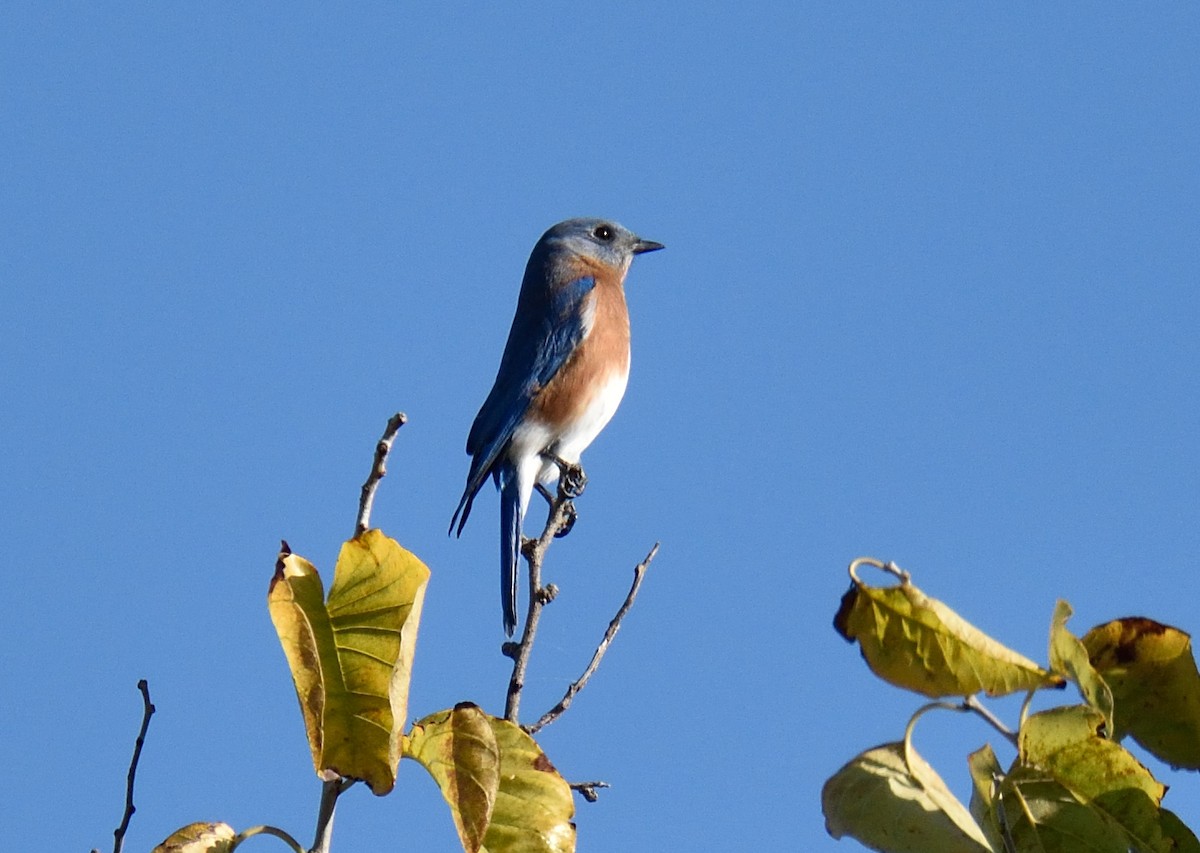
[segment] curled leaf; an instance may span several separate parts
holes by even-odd
[[[827,781],[822,790],[822,806],[828,834],[837,839],[847,835],[874,849],[898,853],[982,853],[993,849],[965,808],[950,792],[936,772],[909,746],[906,752],[905,742],[894,742],[870,749],[851,760]]]
[[[404,755],[419,762],[435,780],[448,804],[464,850],[470,853],[479,851],[490,823],[500,782],[500,752],[488,716],[473,704],[463,703],[450,710],[431,715],[414,724],[404,743]]]
[[[471,703],[463,703],[452,710],[435,713],[417,722],[405,740],[404,755],[421,763],[436,781],[450,808],[464,851],[489,851],[493,853],[572,853],[575,848],[574,805],[569,787],[530,736],[513,723],[487,715]]]
[[[1108,735],[1113,734],[1113,697],[1109,687],[1093,667],[1083,643],[1065,626],[1073,612],[1067,601],[1058,600],[1052,620],[1049,645],[1049,661],[1051,670],[1065,676],[1076,683],[1085,701],[1103,715]]]
[[[1200,679],[1187,632],[1148,619],[1135,617],[1116,620],[1094,628],[1081,640],[1093,664],[1111,688],[1115,702],[1115,738],[1129,734],[1158,758],[1176,767],[1200,770]]]
[[[316,771],[322,779],[344,777],[364,780],[376,795],[386,794],[394,786],[417,632],[429,571],[416,557],[378,530],[370,530],[344,543],[336,565],[333,585],[325,602],[321,581],[313,564],[285,550],[280,556],[268,597],[269,610],[290,666],[304,720]]]
[[[1004,646],[969,624],[943,603],[924,594],[903,574],[899,586],[873,587],[861,582],[852,571],[852,586],[845,595],[833,624],[846,640],[859,642],[861,653],[874,673],[889,683],[932,697],[965,696],[982,691],[994,696],[1063,684],[1062,678],[1043,669],[1029,659]]]
[[[237,834],[228,824],[221,822],[196,822],[180,828],[153,849],[152,853],[228,853],[232,848],[232,843]]]

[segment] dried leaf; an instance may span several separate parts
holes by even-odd
[[[1082,640],[1094,666],[1111,687],[1115,703],[1115,738],[1130,734],[1151,753],[1173,766],[1200,770],[1200,681],[1188,634],[1175,628],[1144,618],[1125,618],[1094,627]]]
[[[404,755],[418,761],[431,773],[449,805],[465,851],[492,853],[572,853],[575,849],[574,805],[570,788],[529,735],[512,723],[485,714],[473,705],[466,704],[428,716],[415,724],[405,743]]]
[[[281,556],[267,596],[270,612],[290,667],[304,719],[316,771],[322,779],[344,777],[364,780],[376,795],[387,794],[394,786],[417,632],[429,571],[417,558],[378,530],[369,530],[342,545],[327,603],[314,565],[285,551]]]
[[[196,822],[179,829],[153,849],[152,853],[227,853],[232,849],[231,844],[237,834],[227,823]]]
[[[450,710],[428,716],[414,725],[404,743],[404,755],[419,762],[435,780],[448,804],[464,850],[468,853],[476,853],[480,850],[491,819],[500,783],[500,751],[488,716],[473,704],[463,703]]]
[[[1061,685],[1064,680],[977,630],[940,601],[926,596],[905,577],[898,586],[872,588],[856,579],[843,599],[834,626],[849,641],[858,640],[862,655],[874,673],[890,683],[931,697],[966,696],[982,691],[994,696],[1050,685]]]
[[[828,780],[822,789],[822,806],[828,834],[837,839],[847,835],[874,849],[897,853],[979,853],[993,850],[964,806],[951,794],[935,771],[910,748],[906,759],[905,742],[894,742],[875,747],[855,757]]]

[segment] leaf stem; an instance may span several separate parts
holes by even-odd
[[[288,833],[281,829],[267,825],[260,825],[245,830],[237,835],[230,843],[229,851],[233,851],[245,840],[256,835],[267,835],[277,837],[286,843],[294,853],[306,853],[302,845]]]

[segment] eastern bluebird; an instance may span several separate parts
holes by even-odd
[[[549,229],[534,247],[526,267],[513,320],[494,385],[473,422],[465,448],[472,458],[464,491],[451,522],[451,531],[461,534],[475,497],[490,474],[501,495],[501,589],[504,629],[510,637],[515,628],[521,526],[535,485],[547,497],[544,486],[556,482],[563,467],[578,466],[580,456],[615,413],[627,385],[630,360],[630,327],[623,282],[634,255],[665,248],[659,243],[642,239],[612,221],[582,218],[563,221]]]

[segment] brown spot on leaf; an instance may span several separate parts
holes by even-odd
[[[848,642],[853,643],[854,639],[848,632],[847,622],[850,614],[853,610],[859,593],[858,587],[852,582],[849,588],[842,598],[833,622],[834,629]]]
[[[545,755],[544,753],[540,753],[533,761],[533,768],[536,770],[548,772],[557,772],[554,766]]]
[[[1120,637],[1114,649],[1114,657],[1119,664],[1129,664],[1137,659],[1137,645],[1142,637],[1160,635],[1166,632],[1168,626],[1145,617],[1125,617],[1120,620],[1121,630]]]

